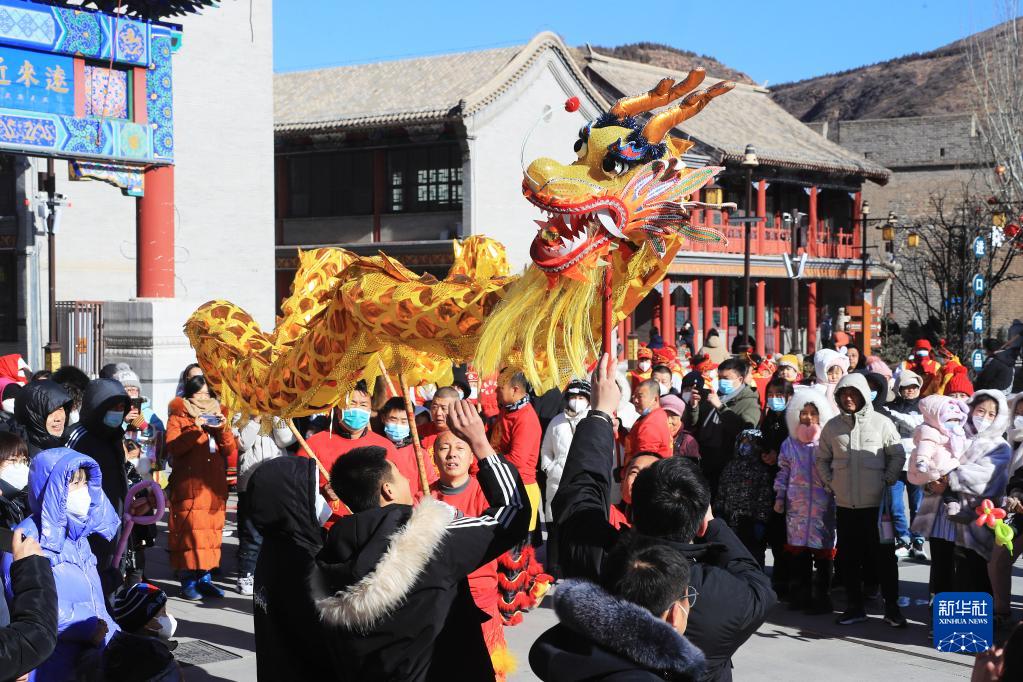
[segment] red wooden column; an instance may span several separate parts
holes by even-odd
[[[699,308],[699,291],[700,281],[697,277],[691,280],[690,287],[689,320],[693,327],[693,331],[694,345],[702,346],[702,334],[700,329]],[[698,348],[691,348],[690,351],[694,354]]]
[[[755,349],[757,354],[762,356],[765,355],[765,299],[766,281],[759,279],[756,283],[755,314],[754,322],[755,334]]]
[[[818,212],[818,187],[813,185],[810,189],[809,199],[808,218],[807,239],[806,252],[812,256],[816,255],[817,230]]]
[[[771,352],[779,352],[781,348],[781,330],[782,308],[781,303],[784,293],[783,288],[786,283],[782,280],[773,280],[775,283],[773,287],[773,340]]]
[[[815,351],[817,334],[817,283],[814,281],[807,281],[807,339],[805,352],[812,355]]]
[[[853,239],[854,253],[852,257],[858,257],[861,243],[862,223],[862,216],[861,212],[862,200],[862,192],[856,192],[853,201]]]
[[[703,337],[705,339],[708,332],[714,326],[713,319],[714,303],[713,278],[709,277],[704,280],[703,303],[703,318],[704,322]]]
[[[766,229],[766,198],[767,184],[765,179],[760,179],[757,185],[757,217],[762,219],[757,224],[757,235],[758,253],[763,253],[765,249]]]
[[[662,292],[661,320],[662,336],[666,346],[674,346],[674,325],[675,309],[671,297],[671,280],[666,276],[662,281]]]
[[[144,174],[144,196],[137,200],[137,297],[142,298],[173,298],[175,285],[174,278],[174,165],[148,167]]]

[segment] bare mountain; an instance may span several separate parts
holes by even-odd
[[[582,56],[588,47],[601,54],[616,58],[654,65],[659,67],[685,72],[697,66],[703,66],[709,76],[750,84],[754,81],[746,74],[731,68],[711,57],[661,44],[646,42],[640,42],[614,47],[589,46],[575,49],[578,58]]]
[[[968,63],[970,46],[975,39],[982,41],[992,38],[1008,24],[1003,24],[929,52],[909,54],[898,58],[838,73],[824,75],[796,82],[772,86],[772,96],[781,106],[803,121],[840,120],[884,118],[960,113],[973,109],[974,87]]]

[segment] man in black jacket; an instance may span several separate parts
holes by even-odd
[[[333,525],[319,558],[317,607],[326,631],[327,651],[339,676],[353,680],[494,680],[494,673],[479,624],[486,616],[475,606],[468,588],[467,575],[524,539],[529,519],[525,489],[514,467],[490,447],[480,416],[468,401],[452,403],[447,417],[451,430],[470,445],[479,462],[478,483],[491,506],[479,517],[458,518],[456,509],[427,497],[414,507],[408,481],[386,457],[384,449],[372,446],[354,449],[336,461],[331,472],[331,487],[353,513]]]
[[[691,561],[691,586],[702,596],[693,608],[687,637],[706,654],[707,668],[702,680],[731,680],[731,655],[755,632],[777,600],[767,576],[727,525],[711,515],[709,490],[691,463],[677,457],[657,462],[638,475],[632,491],[634,525],[638,533],[675,542]],[[608,524],[614,445],[611,412],[619,405],[620,391],[615,382],[614,368],[605,355],[593,377],[593,410],[578,425],[568,455],[559,489],[553,501],[553,512],[564,530],[559,547],[564,576],[594,579],[599,575],[606,553],[619,541],[619,532]]]
[[[57,597],[54,579],[50,563],[43,554],[38,543],[35,539],[25,537],[21,531],[16,531],[12,544],[13,562],[10,567],[11,591],[14,595],[8,619],[6,601],[0,598],[0,620],[0,680],[13,680],[39,666],[51,655],[56,645],[57,629]]]

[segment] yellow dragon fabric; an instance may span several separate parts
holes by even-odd
[[[484,236],[473,236],[454,244],[454,264],[445,280],[414,273],[386,254],[359,256],[343,249],[324,248],[300,253],[300,265],[275,330],[267,335],[246,312],[226,300],[206,302],[187,321],[184,328],[207,378],[229,410],[246,414],[275,414],[286,418],[324,412],[363,379],[371,385],[383,365],[389,373],[405,375],[411,386],[421,381],[450,383],[452,363],[471,362],[484,375],[509,367],[522,370],[538,392],[584,374],[598,353],[601,328],[600,286],[605,268],[611,267],[613,324],[627,316],[664,276],[685,239],[722,239],[721,233],[689,226],[689,198],[722,170],[716,167],[686,168],[680,157],[693,143],[667,136],[668,131],[732,87],[728,82],[690,93],[704,78],[698,68],[679,84],[665,78],[646,94],[620,99],[606,114],[584,126],[575,145],[577,160],[568,165],[546,158],[534,160],[524,172],[522,195],[545,213],[531,247],[532,262],[521,276],[510,274],[503,245]],[[652,116],[644,126],[634,116],[680,99],[680,103]]]

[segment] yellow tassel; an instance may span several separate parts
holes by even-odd
[[[507,646],[500,646],[490,653],[493,666],[498,679],[503,679],[517,671],[517,660]]]

